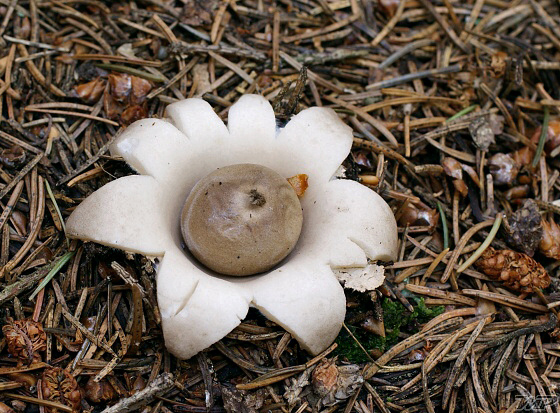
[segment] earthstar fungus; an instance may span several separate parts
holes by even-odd
[[[354,181],[332,178],[350,151],[352,143],[352,132],[331,109],[314,107],[301,111],[282,128],[277,129],[273,110],[267,100],[258,95],[245,95],[229,109],[227,128],[208,103],[200,99],[187,99],[167,106],[166,119],[143,119],[129,126],[115,141],[111,148],[112,154],[122,156],[139,174],[117,179],[102,187],[83,201],[67,220],[67,235],[159,259],[157,267],[157,294],[166,346],[178,358],[189,358],[221,339],[238,325],[251,305],[291,333],[305,349],[316,355],[333,342],[341,328],[345,313],[345,294],[334,273],[363,274],[374,271],[374,260],[395,260],[397,253],[397,229],[393,214],[382,198],[373,191]],[[181,221],[185,200],[210,176],[220,169],[239,168],[240,164],[260,165],[286,179],[302,173],[308,176],[309,187],[299,201],[303,215],[299,239],[287,257],[271,259],[270,249],[260,254],[271,261],[264,267],[246,271],[255,275],[232,277],[211,270],[200,262],[185,247],[181,229]],[[298,217],[282,222],[297,227]]]

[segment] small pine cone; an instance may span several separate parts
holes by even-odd
[[[482,272],[491,277],[502,282],[511,289],[523,293],[533,293],[535,288],[543,289],[549,286],[551,281],[550,277],[541,264],[525,254],[510,250],[496,250],[489,246],[475,264]]]
[[[14,357],[27,362],[30,364],[35,361],[42,361],[39,352],[46,350],[46,334],[43,329],[41,324],[32,320],[19,320],[15,321],[9,317],[7,324],[2,327],[2,331],[6,339],[9,353]]]
[[[82,395],[78,383],[70,372],[59,367],[46,368],[42,375],[41,388],[43,396],[46,400],[54,401],[65,405],[71,407],[73,412],[79,412],[80,410]],[[46,409],[50,413],[56,413],[57,409]]]
[[[522,252],[532,257],[540,242],[543,236],[543,229],[541,216],[536,202],[531,199],[527,199],[519,209],[508,217],[504,222],[504,228],[507,235],[507,240],[513,248]]]
[[[560,260],[560,227],[552,219],[548,222],[543,220],[542,222],[543,226],[543,235],[541,241],[539,245],[539,249],[541,253],[548,257],[556,260]]]

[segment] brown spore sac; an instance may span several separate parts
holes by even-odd
[[[189,195],[182,212],[181,223],[182,234],[188,248],[195,258],[210,269],[220,274],[239,276],[256,274],[269,270],[285,258],[294,248],[300,235],[303,219],[301,205],[295,191],[286,179],[267,167],[253,164],[238,164],[221,168],[211,173],[197,183]]]

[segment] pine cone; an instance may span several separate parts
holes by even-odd
[[[475,265],[483,272],[494,279],[502,281],[506,286],[513,290],[524,293],[533,293],[535,288],[543,289],[549,286],[551,281],[550,277],[541,264],[525,254],[509,250],[496,250],[489,246],[484,252],[480,258],[476,261]]]
[[[41,386],[43,397],[47,400],[58,402],[70,407],[71,407],[73,412],[79,412],[82,398],[79,386],[71,373],[59,367],[53,367],[44,370],[42,377]],[[50,413],[55,413],[57,409],[46,409]]]
[[[556,260],[560,260],[560,227],[552,219],[548,222],[543,220],[542,222],[543,228],[543,233],[541,241],[539,245],[539,249],[541,253],[548,257]]]
[[[6,339],[9,353],[14,357],[27,362],[30,364],[35,361],[41,361],[40,351],[46,350],[46,335],[41,324],[32,320],[19,320],[15,321],[8,317],[7,324],[2,327],[2,331]]]

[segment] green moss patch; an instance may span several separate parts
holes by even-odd
[[[416,297],[412,297],[414,308],[414,312],[409,312],[400,302],[385,298],[382,304],[386,337],[382,337],[375,335],[355,326],[347,326],[350,330],[366,350],[380,349],[383,353],[398,342],[398,336],[401,331],[409,334],[413,334],[418,331],[420,325],[424,324],[444,311],[444,306],[428,307],[426,306],[423,298]],[[334,353],[354,363],[360,363],[369,361],[368,357],[360,348],[353,338],[344,330],[339,335],[336,341],[338,346]]]

